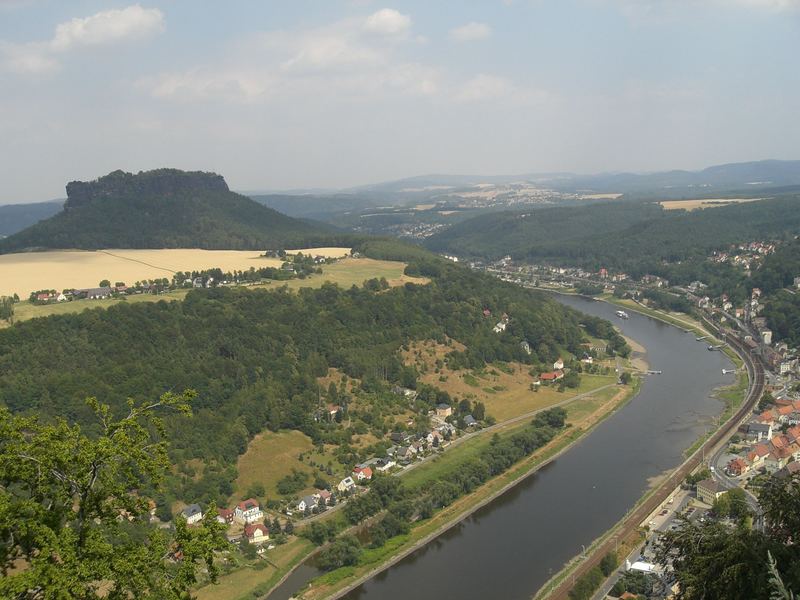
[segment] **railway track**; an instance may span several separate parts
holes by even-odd
[[[613,530],[614,534],[598,545],[576,566],[566,579],[541,600],[567,600],[575,581],[599,564],[603,556],[615,550],[616,539],[622,539],[633,533],[645,519],[671,495],[674,490],[701,462],[704,455],[712,455],[714,450],[720,443],[725,442],[735,433],[743,420],[748,417],[763,394],[765,383],[764,367],[760,357],[752,353],[742,340],[730,334],[720,331],[718,327],[704,318],[704,324],[708,329],[717,333],[742,359],[747,369],[749,382],[748,393],[740,408],[658,487],[656,491],[630,513]]]

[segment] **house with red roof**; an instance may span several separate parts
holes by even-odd
[[[216,516],[217,521],[223,524],[231,525],[234,521],[234,511],[226,508],[219,508],[218,511],[217,518]]]
[[[749,470],[749,466],[746,461],[741,458],[736,458],[731,460],[726,467],[726,470],[730,476],[738,477],[744,474]]]
[[[552,382],[560,380],[564,377],[564,373],[560,370],[555,370],[557,371],[547,372],[541,373],[539,376],[539,380],[542,382]]]
[[[234,518],[236,522],[243,524],[251,524],[263,520],[263,513],[257,500],[251,498],[237,504],[234,510]]]
[[[248,541],[252,544],[260,545],[269,540],[269,532],[266,526],[257,522],[256,524],[247,524],[244,529],[244,534]]]
[[[369,466],[365,467],[360,467],[358,466],[353,469],[352,475],[354,479],[358,481],[371,480],[373,475],[372,470]]]

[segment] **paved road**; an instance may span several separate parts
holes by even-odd
[[[704,454],[714,454],[720,447],[724,448],[731,436],[735,434],[739,425],[749,414],[760,399],[764,389],[764,370],[759,358],[751,354],[742,341],[735,337],[717,332],[742,358],[747,368],[750,385],[745,401],[736,413],[662,483],[650,497],[627,515],[614,533],[614,537],[610,537],[600,544],[575,568],[571,574],[546,597],[550,600],[568,600],[568,595],[573,585],[573,580],[579,578],[598,564],[604,555],[614,550],[616,537],[626,537],[636,531],[640,523],[646,519],[701,462]],[[705,326],[717,329],[714,325],[707,321]]]

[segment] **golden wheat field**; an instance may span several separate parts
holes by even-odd
[[[130,285],[139,280],[152,279],[165,277],[171,279],[174,272],[219,268],[224,271],[245,270],[251,267],[280,266],[281,260],[261,257],[259,251],[241,251],[186,249],[155,249],[133,250],[112,249],[97,251],[51,251],[0,255],[0,295],[12,295],[16,293],[24,299],[33,291],[43,289],[56,289],[97,287],[101,280],[108,279],[111,283],[122,282]],[[349,248],[316,248],[298,250],[306,254],[340,257],[349,254]]]
[[[716,198],[714,199],[697,199],[685,200],[663,201],[660,203],[665,210],[681,210],[694,211],[692,210],[720,207],[737,203],[745,203],[754,202],[766,199],[767,198]]]

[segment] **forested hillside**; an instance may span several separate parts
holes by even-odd
[[[431,237],[426,244],[430,249],[464,256],[496,258],[509,254],[516,259],[578,265],[596,270],[601,267],[623,270],[635,275],[653,272],[660,264],[707,256],[710,251],[737,242],[790,235],[800,231],[800,196],[787,196],[774,199],[690,212],[662,210],[659,205],[618,202],[582,208],[557,208],[533,210],[524,212],[505,212],[467,220]]]
[[[58,201],[51,201],[26,204],[16,204],[0,206],[0,236],[9,236],[30,226],[41,220],[46,219],[58,213],[62,208],[62,203]]]
[[[417,375],[402,365],[398,350],[410,340],[451,338],[467,346],[463,353],[454,350],[450,359],[475,369],[492,360],[515,360],[534,365],[550,363],[565,349],[577,354],[586,333],[609,340],[620,350],[624,344],[609,323],[571,311],[547,297],[472,272],[415,249],[404,257],[413,261],[407,270],[432,277],[431,283],[383,290],[379,284],[345,290],[326,283],[321,289],[302,289],[299,293],[225,288],[191,291],[183,302],[135,303],[24,322],[0,331],[0,403],[17,413],[35,413],[47,418],[61,417],[84,424],[90,422],[91,411],[84,401],[90,394],[120,410],[129,396],[139,400],[156,397],[167,390],[197,389],[198,397],[194,404],[195,418],[178,426],[169,421],[174,461],[179,464],[196,457],[205,465],[201,478],[185,480],[179,494],[197,500],[224,499],[231,491],[235,461],[252,436],[265,428],[302,430],[318,443],[333,433],[312,417],[321,400],[317,380],[333,366],[371,391],[387,390],[391,381],[413,386]],[[374,243],[360,250],[374,256],[397,257],[403,254],[403,245]],[[511,316],[507,331],[502,335],[491,332],[496,320],[483,317],[484,308]],[[528,355],[519,347],[522,340],[529,340],[533,353]],[[436,402],[436,395],[419,401]]]
[[[62,212],[0,241],[0,252],[13,252],[28,249],[55,248],[63,249],[144,248],[261,249],[311,245],[331,231],[326,227],[296,220],[230,191],[222,177],[211,173],[187,172],[170,169],[133,174],[116,171],[93,182],[72,182],[66,186],[68,198]],[[324,239],[327,245],[336,240]]]
[[[785,341],[791,346],[800,346],[800,298],[797,294],[799,290],[794,286],[794,279],[800,276],[800,240],[795,240],[779,247],[776,252],[766,258],[757,272],[753,274],[750,287],[759,287],[766,296],[764,315],[767,319],[769,328],[773,331],[774,339]]]

